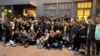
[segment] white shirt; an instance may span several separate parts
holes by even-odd
[[[30,29],[33,30],[34,30],[34,24],[31,24],[31,25]]]

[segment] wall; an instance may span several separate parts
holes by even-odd
[[[0,5],[0,7],[0,17],[1,19],[1,15],[2,9]]]
[[[73,1],[77,1],[75,2],[80,1],[90,1],[88,0],[0,0],[0,5],[6,5],[4,4],[9,5],[22,4],[29,4],[29,1],[32,1],[36,3],[37,5],[37,14],[39,15],[43,15],[43,4],[52,3],[68,3]],[[74,5],[72,6],[71,15],[72,13],[74,17],[76,13],[75,10],[76,12],[76,6]],[[74,8],[74,9],[73,10],[73,8]]]
[[[50,3],[48,4],[53,3],[57,3],[55,4],[59,3],[63,3],[72,2],[72,0],[51,0],[53,1],[49,0],[38,0],[36,1],[38,6],[37,7],[37,14],[39,15],[43,15],[43,4],[47,4]],[[57,13],[58,13],[58,12],[57,11]]]

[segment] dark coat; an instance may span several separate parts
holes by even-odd
[[[79,24],[79,36],[86,36],[87,34],[87,27],[88,29],[87,24],[83,24],[81,27]],[[81,28],[82,26],[86,27],[82,29]],[[80,29],[81,29],[81,30],[80,31]]]
[[[0,23],[0,31],[3,31],[2,26],[4,25]]]
[[[91,25],[89,30],[88,39],[90,39],[94,40],[95,38],[94,39],[95,30],[95,26],[93,25]]]
[[[54,25],[53,31],[54,29],[54,31],[59,30],[63,32],[64,26],[60,25]]]
[[[34,25],[34,30],[36,33],[39,29],[39,26],[38,25]]]

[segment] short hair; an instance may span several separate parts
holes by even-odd
[[[97,16],[96,19],[100,19],[100,16]]]
[[[100,16],[98,16],[97,18],[96,16],[96,22],[97,20],[99,24],[100,22]]]

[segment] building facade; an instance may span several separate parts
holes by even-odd
[[[10,13],[12,15],[17,14],[15,15],[21,14],[19,15],[24,15],[26,16],[27,14],[31,14],[35,16],[38,15],[36,16],[41,15],[45,15],[57,17],[64,15],[68,15],[70,17],[78,17],[80,19],[82,17],[84,17],[86,20],[88,16],[92,16],[90,17],[94,18],[99,15],[100,15],[100,0],[0,0],[0,17],[2,17],[4,13],[5,14]]]

